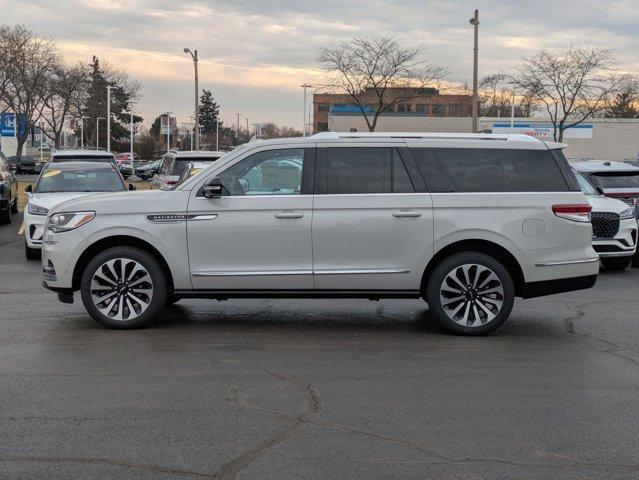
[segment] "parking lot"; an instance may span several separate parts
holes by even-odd
[[[639,477],[639,326],[638,269],[613,274],[603,273],[595,289],[516,303],[511,320],[493,335],[482,338],[456,337],[443,333],[429,318],[426,305],[419,301],[289,300],[182,301],[168,310],[154,328],[136,331],[112,331],[100,328],[79,303],[64,305],[41,286],[40,264],[25,261],[23,239],[17,236],[20,216],[11,225],[0,227],[0,406],[0,478],[222,478],[403,478],[495,478],[590,478],[633,479]]]

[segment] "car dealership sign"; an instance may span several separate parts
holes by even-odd
[[[553,124],[544,122],[514,122],[513,126],[509,123],[492,123],[492,132],[502,134],[511,133],[524,134],[536,137],[548,138],[552,139],[554,132]],[[580,138],[584,139],[593,137],[593,124],[580,124],[575,126],[570,127],[564,131],[564,138]]]
[[[16,122],[14,113],[4,112],[0,114],[0,135],[3,137],[12,137],[16,136],[15,131],[15,126]],[[24,114],[19,114],[19,133],[23,133],[25,128],[25,118]]]

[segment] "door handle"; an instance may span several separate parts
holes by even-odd
[[[419,217],[423,214],[419,211],[394,211],[393,214],[394,217],[403,218],[412,218]]]
[[[301,218],[305,215],[304,214],[303,212],[284,211],[282,212],[278,212],[274,214],[275,218],[284,219],[292,219]]]

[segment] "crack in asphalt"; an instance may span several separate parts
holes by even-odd
[[[68,463],[86,465],[107,465],[135,469],[146,470],[151,472],[171,474],[173,475],[177,474],[200,478],[211,478],[210,474],[189,470],[175,469],[153,464],[137,463],[111,459],[92,457],[66,457],[42,456],[0,455],[0,462],[29,463],[43,463],[47,464],[54,463]]]
[[[258,365],[257,368],[280,381],[288,383],[296,387],[302,387],[306,409],[302,414],[298,415],[276,412],[254,406],[240,399],[238,388],[234,388],[232,401],[242,408],[260,411],[277,415],[284,419],[288,424],[285,428],[272,435],[254,447],[250,448],[221,467],[213,478],[220,480],[226,480],[235,479],[238,473],[262,454],[293,437],[296,433],[305,423],[309,423],[309,419],[319,411],[320,407],[319,397],[312,387],[311,383],[305,384],[293,377],[271,371]]]
[[[587,333],[579,332],[575,329],[575,321],[585,316],[587,309],[595,305],[611,303],[636,303],[636,301],[628,301],[618,300],[614,301],[606,300],[598,300],[600,301],[587,302],[574,306],[575,313],[563,319],[566,332],[571,335],[593,340],[608,346],[608,348],[599,351],[604,352],[616,357],[630,362],[639,366],[639,360],[622,354],[621,352],[629,350],[629,346],[616,343]]]

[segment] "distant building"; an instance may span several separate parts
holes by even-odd
[[[419,90],[419,95],[405,102],[401,102],[394,105],[393,110],[383,112],[381,116],[422,117],[470,117],[472,113],[472,97],[465,95],[456,95],[441,94],[436,88],[424,88]],[[355,104],[348,94],[337,94],[315,93],[313,97],[313,132],[329,131],[329,115],[362,116],[361,110]],[[378,96],[372,89],[367,89],[362,95],[362,100],[365,105],[365,111],[373,113]],[[411,96],[416,89],[393,89],[393,96]]]

